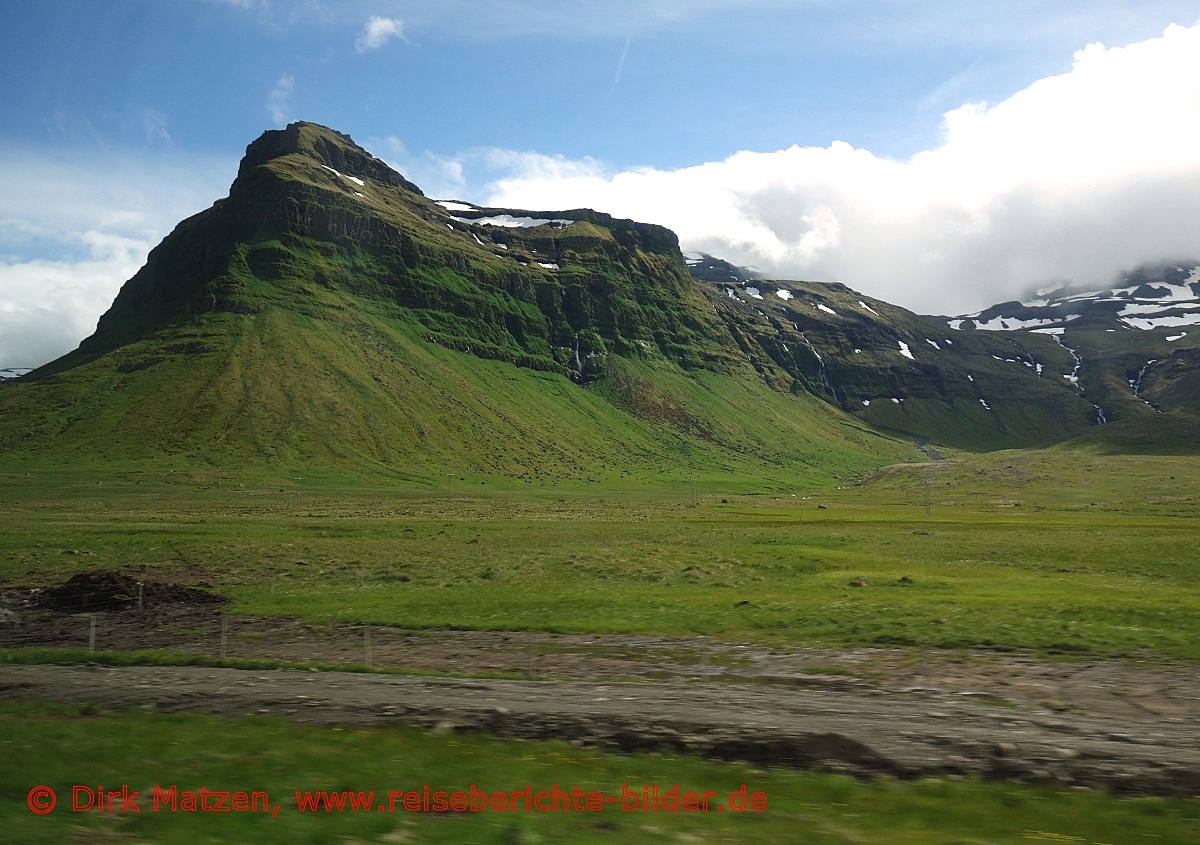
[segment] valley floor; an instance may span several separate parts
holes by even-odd
[[[425,485],[384,478],[267,477],[235,470],[10,472],[0,486],[0,708],[32,707],[29,728],[37,736],[124,729],[144,711],[200,714],[235,732],[250,713],[308,733],[264,775],[279,786],[310,746],[342,736],[319,726],[398,731],[409,722],[468,744],[478,732],[507,739],[564,741],[605,751],[665,751],[698,766],[701,758],[747,761],[775,779],[813,768],[904,784],[902,818],[929,811],[907,840],[888,821],[863,840],[840,835],[844,802],[832,798],[826,841],[960,841],[1018,842],[1052,828],[1008,825],[1005,802],[1066,806],[1089,787],[1097,805],[1070,818],[1077,841],[1112,843],[1159,827],[1121,794],[1168,802],[1200,793],[1200,680],[1195,672],[1200,615],[1195,518],[1200,501],[1200,463],[1192,458],[1046,449],[895,466],[819,489],[778,479],[702,479],[694,501],[688,483],[547,489],[459,477],[445,499]],[[127,593],[114,607],[72,604],[50,588],[96,570]],[[177,741],[201,743],[183,763],[152,749],[148,734],[129,741],[133,763],[197,772],[207,728],[192,726]],[[52,763],[66,779],[75,754],[64,745],[48,761],[29,760],[11,774],[11,791]],[[930,777],[959,778],[972,799],[921,798]],[[1191,842],[1193,801],[1178,800],[1166,839]],[[497,772],[531,758],[511,742],[493,751]],[[625,767],[640,758],[600,753],[587,766]],[[844,787],[861,799],[886,789],[875,779]],[[254,758],[233,747],[220,760],[255,766]],[[58,720],[42,703],[57,702],[75,709]],[[148,601],[139,611],[129,586],[141,582]],[[229,602],[217,605],[183,587],[222,594]],[[48,826],[28,841],[54,841]],[[534,841],[500,831],[495,841]],[[342,834],[331,822],[319,842]]]

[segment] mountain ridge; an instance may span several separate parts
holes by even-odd
[[[1058,288],[1039,291],[1035,299],[1000,303],[973,314],[941,319],[954,330],[1043,334],[1054,337],[1077,361],[1070,380],[1109,411],[1109,419],[1153,423],[1164,413],[1200,414],[1200,330],[1189,328],[1200,325],[1200,260],[1149,263],[1122,274],[1111,286],[1089,290]]]
[[[767,279],[699,252],[687,260],[695,278],[718,300],[722,291],[747,325],[775,321],[761,348],[764,355],[794,375],[811,392],[880,429],[968,449],[1040,445],[1080,438],[1087,442],[1103,441],[1111,448],[1145,448],[1147,443],[1171,444],[1186,451],[1200,411],[1200,330],[1190,337],[1186,327],[1200,322],[1200,261],[1147,264],[1123,275],[1116,286],[1097,291],[1043,290],[1039,301],[1002,303],[964,317],[923,316],[854,292],[841,284]],[[807,361],[778,346],[790,328],[811,354]],[[801,315],[793,305],[807,295],[813,298]],[[1024,366],[1026,379],[1006,365]],[[1155,426],[1152,437],[1137,426]],[[859,357],[873,347],[874,358]]]

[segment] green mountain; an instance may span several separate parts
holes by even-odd
[[[530,480],[743,472],[793,483],[800,479],[824,482],[915,455],[909,443],[881,436],[785,378],[771,376],[742,348],[741,331],[690,276],[673,232],[586,210],[539,213],[436,202],[346,136],[312,123],[266,133],[250,145],[228,197],[178,225],[123,288],[93,334],[70,354],[0,388],[0,460],[4,465],[87,464],[324,467],[339,471],[365,468],[430,480],[449,472]]]

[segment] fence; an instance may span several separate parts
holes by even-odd
[[[265,660],[293,666],[387,669],[520,678],[626,679],[630,678],[698,680],[746,679],[749,666],[739,665],[728,644],[719,645],[703,640],[675,641],[654,637],[566,636],[534,631],[423,631],[386,625],[354,623],[308,624],[293,616],[249,616],[229,613],[218,607],[149,603],[142,589],[120,609],[97,609],[94,602],[61,603],[50,609],[33,604],[7,617],[7,624],[0,623],[0,648],[58,648],[110,653],[158,652],[164,661],[167,655],[192,656],[214,661]],[[278,585],[274,576],[265,586],[275,595]]]

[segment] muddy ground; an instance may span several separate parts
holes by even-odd
[[[226,656],[332,665],[366,662],[382,667],[475,675],[510,675],[539,681],[430,679],[343,673],[150,667],[0,666],[0,697],[89,702],[112,708],[142,706],[237,715],[263,713],[322,724],[406,721],[529,738],[554,738],[618,749],[668,748],[759,763],[905,776],[964,774],[1161,794],[1200,794],[1200,680],[1192,667],[1122,661],[1055,661],[1033,655],[881,649],[787,648],[712,638],[556,635],[504,632],[414,631],[346,624],[315,627],[287,617],[224,616],[218,603],[161,589],[139,609],[127,585],[115,584],[115,609],[86,613],[28,589],[0,592],[0,647],[87,647],[92,616],[98,650],[168,649],[219,657],[224,617]]]

